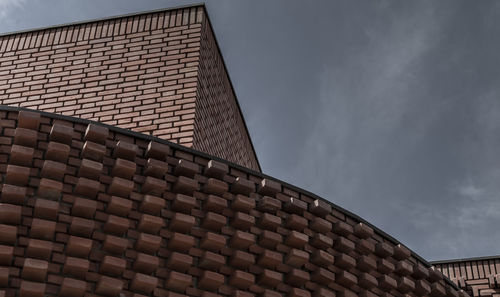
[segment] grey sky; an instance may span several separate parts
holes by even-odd
[[[209,14],[264,172],[311,191],[361,216],[407,245],[428,260],[491,255],[499,254],[500,194],[500,3],[493,1],[301,1],[215,1],[206,1]],[[0,31],[6,32],[191,3],[186,1],[89,0],[85,1],[65,0],[0,0]]]

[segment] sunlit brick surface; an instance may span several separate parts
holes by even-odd
[[[195,148],[256,170],[260,170],[252,145],[237,103],[203,6],[195,6],[187,8],[175,9],[53,28],[0,36],[0,104],[25,107],[93,120],[147,134]],[[201,54],[205,60],[200,63]]]
[[[324,200],[259,173],[156,138],[67,117],[1,108],[0,113],[0,176],[3,184],[0,200],[0,296],[150,296],[304,296],[468,296],[462,291],[457,291],[439,270],[434,269],[409,250],[366,223]]]

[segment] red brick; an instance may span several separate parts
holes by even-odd
[[[30,147],[27,147],[14,144],[11,148],[10,159],[10,163],[15,165],[24,166],[30,167],[33,161],[34,149]]]
[[[170,271],[166,279],[165,285],[168,289],[183,293],[184,291],[185,293],[186,288],[191,285],[192,281],[192,276],[187,274],[180,273],[175,271]]]

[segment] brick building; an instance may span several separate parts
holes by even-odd
[[[396,240],[357,216],[311,193],[261,173],[259,164],[204,6],[196,5],[2,35],[0,41],[0,296],[204,296],[286,296],[309,297],[350,296],[476,296],[494,296],[497,276],[496,260],[477,260],[462,273],[460,262],[430,264]]]

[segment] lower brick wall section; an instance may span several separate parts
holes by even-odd
[[[73,118],[3,108],[0,112],[0,176],[2,183],[0,214],[0,296],[135,296],[237,296],[241,297],[266,296],[322,297],[340,296],[468,296],[465,292],[457,290],[443,275],[405,247],[358,218],[319,198],[277,180],[219,159],[148,136]]]
[[[473,259],[469,259],[453,261],[437,262],[434,264],[436,268],[449,278],[458,286],[462,289],[467,291],[472,296],[485,296],[500,297],[500,257],[496,257]]]

